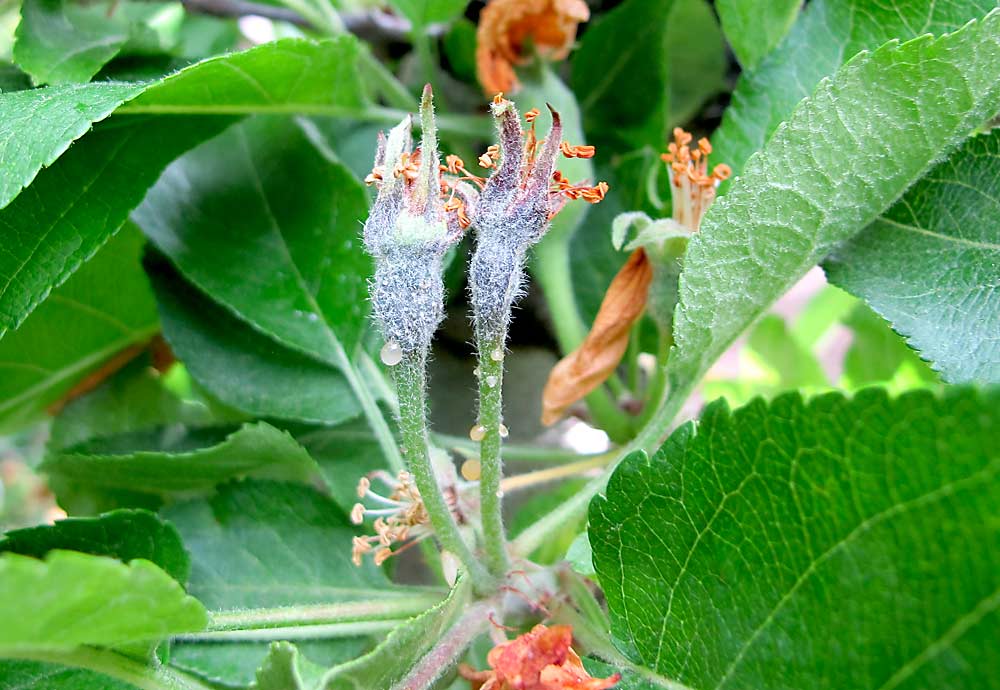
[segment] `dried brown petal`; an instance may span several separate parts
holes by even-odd
[[[581,399],[607,379],[616,368],[627,348],[631,328],[644,312],[652,279],[652,267],[644,251],[641,247],[633,253],[612,281],[605,295],[591,330],[579,348],[562,359],[553,369],[543,392],[543,404],[542,423],[547,426],[559,420],[571,405]]]

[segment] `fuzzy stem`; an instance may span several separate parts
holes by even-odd
[[[496,576],[503,577],[511,567],[507,547],[502,515],[502,495],[500,484],[503,472],[501,448],[502,400],[504,335],[479,342],[479,413],[478,424],[485,428],[485,435],[480,444],[480,457],[481,467],[480,490],[482,525],[489,570]],[[500,353],[500,360],[494,359],[495,353]]]
[[[483,566],[474,556],[467,543],[463,540],[453,515],[442,493],[430,459],[425,400],[426,376],[426,353],[405,353],[402,361],[394,367],[399,401],[400,429],[409,467],[428,513],[432,527],[443,548],[453,553],[466,566],[479,593],[488,593],[495,582]]]
[[[453,626],[443,633],[433,648],[411,669],[407,675],[393,686],[393,690],[427,690],[438,685],[438,681],[451,670],[476,638],[488,628],[491,614],[496,614],[500,604],[493,598],[470,605],[462,616]]]

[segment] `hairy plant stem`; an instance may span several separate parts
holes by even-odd
[[[433,648],[410,670],[408,674],[393,686],[391,690],[428,690],[436,685],[443,676],[450,671],[476,638],[488,629],[490,619],[499,611],[499,601],[494,597],[471,604],[462,616],[440,638]]]
[[[454,554],[467,568],[477,593],[484,594],[495,591],[496,581],[476,558],[460,533],[453,515],[443,495],[431,462],[426,417],[426,352],[404,354],[402,361],[393,368],[399,400],[399,415],[401,435],[409,467],[429,516],[431,524],[439,541],[444,549]]]
[[[78,647],[74,649],[61,651],[45,650],[23,650],[4,653],[10,658],[46,662],[93,671],[125,682],[142,690],[212,690],[212,687],[203,683],[197,679],[171,667],[144,663],[109,650],[86,647]]]
[[[503,472],[501,427],[503,420],[502,406],[503,358],[506,332],[478,344],[479,388],[479,431],[484,434],[480,444],[480,461],[481,465],[480,492],[482,524],[488,567],[495,576],[502,577],[511,569],[502,517],[502,494],[500,484]]]
[[[253,630],[294,626],[312,627],[312,626],[363,621],[404,619],[418,615],[440,602],[444,596],[444,592],[410,588],[397,592],[393,591],[387,596],[375,591],[371,599],[324,604],[302,605],[255,609],[238,609],[212,612],[208,632]]]

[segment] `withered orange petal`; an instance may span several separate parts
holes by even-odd
[[[477,75],[486,92],[510,91],[519,85],[513,73],[513,64],[523,64],[531,57],[524,52],[525,45],[530,41],[538,51],[553,59],[565,59],[574,43],[578,24],[589,19],[589,10],[584,0],[491,0],[481,12],[477,32]],[[506,83],[506,88],[497,88]]]
[[[518,688],[531,688],[537,685],[540,674],[545,667],[552,665],[561,665],[567,660],[572,640],[572,627],[565,625],[560,625],[549,627],[539,624],[529,632],[491,650],[487,659],[502,687],[506,684]]]
[[[641,247],[633,253],[612,281],[605,295],[591,330],[579,348],[565,357],[553,368],[543,392],[542,424],[549,426],[559,420],[570,406],[596,388],[612,374],[626,351],[631,328],[644,311],[652,278],[652,267],[644,251]]]

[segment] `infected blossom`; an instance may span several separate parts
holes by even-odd
[[[371,287],[372,311],[387,344],[404,355],[424,356],[443,314],[442,258],[449,247],[460,239],[465,226],[460,223],[453,223],[441,197],[441,178],[431,90],[427,86],[421,104],[421,145],[414,149],[411,139],[411,122],[408,116],[386,136],[380,134],[374,168],[365,181],[377,187],[378,194],[364,227],[364,247],[375,260],[375,275]]]
[[[593,203],[601,202],[609,187],[603,182],[595,186],[571,183],[555,166],[560,154],[576,157],[588,157],[594,154],[592,147],[572,145],[562,140],[562,126],[559,114],[552,109],[552,126],[546,139],[539,139],[536,130],[537,109],[525,114],[530,127],[523,129],[515,105],[499,94],[493,99],[492,112],[497,126],[499,142],[480,157],[480,165],[492,171],[487,180],[468,174],[468,170],[455,168],[465,177],[459,178],[466,187],[455,192],[462,196],[476,235],[476,249],[470,265],[470,283],[478,340],[484,344],[501,340],[509,321],[512,304],[520,294],[527,250],[543,237],[551,220],[569,200],[580,199]]]
[[[590,19],[589,9],[584,0],[491,0],[481,12],[477,34],[477,76],[486,93],[513,92],[520,88],[513,66],[529,63],[531,56],[527,51],[529,41],[540,55],[550,60],[561,60],[567,57],[575,39],[578,25]]]
[[[607,678],[593,678],[584,668],[580,658],[572,648],[572,627],[565,625],[547,627],[540,624],[528,632],[511,641],[499,645],[489,652],[487,661],[492,670],[478,672],[463,664],[459,670],[460,675],[470,681],[472,690],[605,690],[617,684],[621,674],[615,674]]]

